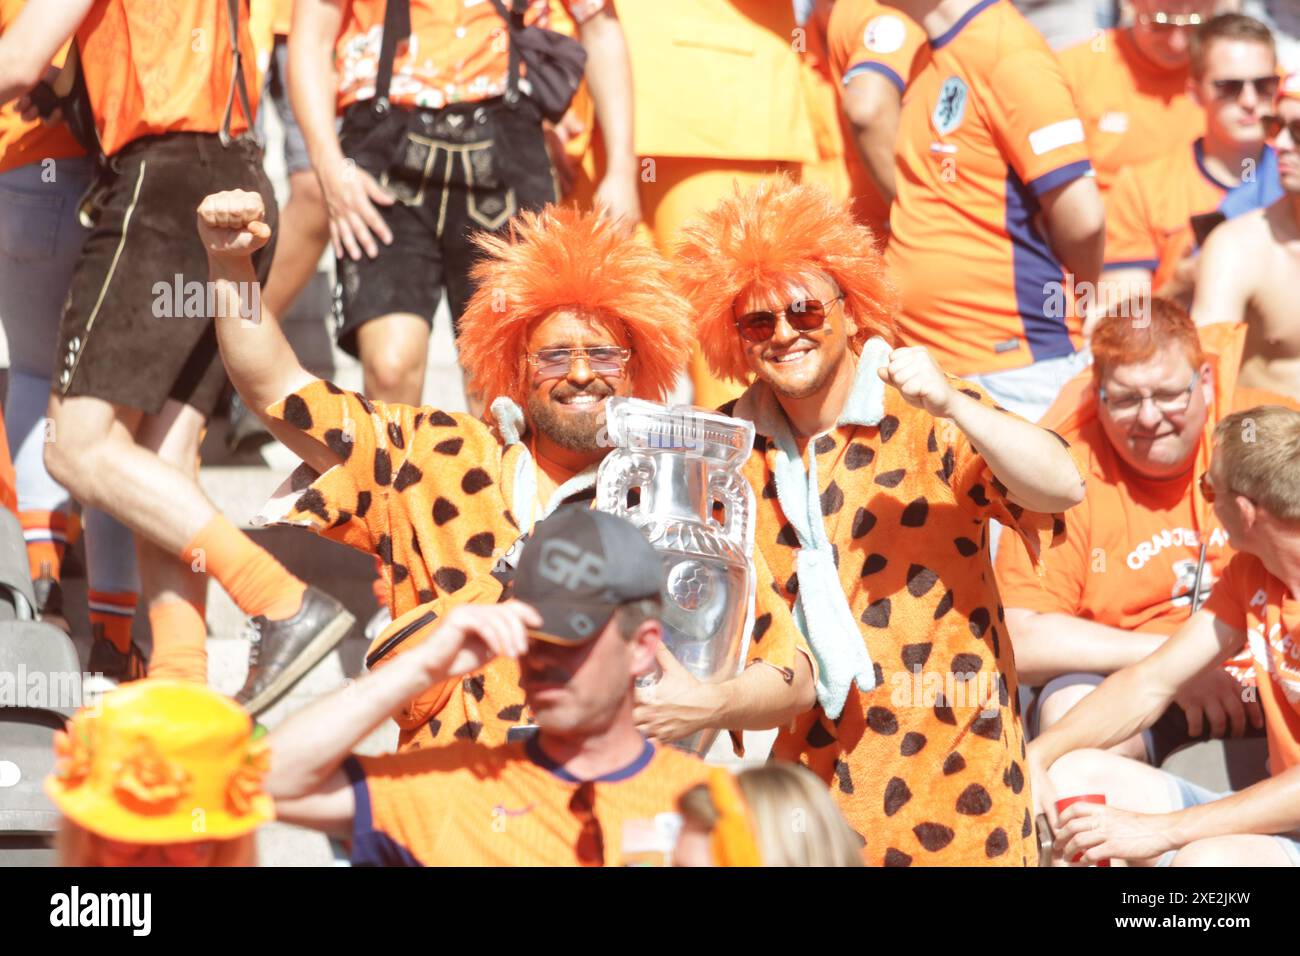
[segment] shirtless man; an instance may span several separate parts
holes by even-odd
[[[1261,388],[1300,398],[1300,323],[1294,317],[1294,288],[1300,277],[1300,72],[1284,78],[1275,103],[1274,115],[1264,120],[1265,132],[1276,151],[1284,196],[1268,207],[1225,223],[1213,231],[1202,252],[1193,317],[1198,325],[1227,321],[1246,321],[1249,329],[1238,382],[1244,386]]]

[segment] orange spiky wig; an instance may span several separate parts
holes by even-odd
[[[615,222],[568,207],[548,206],[540,212],[523,211],[512,222],[508,235],[482,234],[474,239],[485,255],[470,271],[477,287],[460,321],[459,354],[471,387],[489,403],[498,396],[508,396],[523,408],[529,387],[525,344],[533,322],[561,309],[605,322],[633,353],[628,369],[635,397],[662,401],[685,366],[692,340],[689,306],[669,281],[669,264],[648,244],[622,234]]]
[[[745,193],[738,191],[683,228],[675,258],[678,286],[693,307],[700,347],[714,375],[743,381],[750,375],[733,313],[733,305],[745,294],[787,294],[790,286],[820,274],[830,277],[843,294],[846,313],[855,319],[859,329],[850,342],[854,352],[859,352],[869,337],[880,335],[892,344],[895,339],[893,312],[895,296],[871,229],[854,221],[848,207],[837,204],[821,187],[797,184],[784,174],[761,183]]]

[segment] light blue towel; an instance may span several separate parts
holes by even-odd
[[[819,671],[816,689],[819,703],[829,718],[839,718],[852,683],[865,692],[876,688],[874,667],[863,636],[841,584],[822,514],[816,464],[815,440],[808,442],[806,462],[800,457],[791,425],[772,390],[763,382],[755,382],[738,401],[733,414],[754,422],[757,431],[772,440],[777,450],[774,472],[778,502],[796,532],[800,547],[795,560],[799,588],[793,615],[816,659]],[[854,385],[836,426],[876,426],[883,416],[884,385],[877,371],[887,360],[892,348],[882,338],[870,338],[859,357]]]

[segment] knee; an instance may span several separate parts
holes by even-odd
[[[416,350],[403,348],[395,343],[385,343],[381,347],[367,350],[362,356],[367,393],[382,400],[418,403],[420,390],[423,384],[424,354]]]
[[[1050,768],[1049,777],[1059,796],[1104,792],[1109,772],[1118,758],[1101,750],[1083,749],[1068,753],[1059,758]]]
[[[56,419],[53,423],[53,433],[45,443],[43,453],[45,467],[50,476],[75,496],[83,484],[84,479],[90,472],[91,460],[96,442],[90,435],[78,435],[76,430],[70,427],[59,427],[64,423]]]
[[[1170,865],[1177,867],[1242,866],[1236,846],[1237,837],[1217,837],[1194,841],[1186,845],[1175,854]]]
[[[1058,722],[1078,703],[1095,688],[1090,684],[1068,684],[1054,691],[1049,685],[1038,703],[1040,733]]]

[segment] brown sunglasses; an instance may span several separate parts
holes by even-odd
[[[844,299],[842,294],[827,302],[814,299],[795,300],[778,311],[761,310],[743,314],[736,319],[735,324],[743,340],[754,345],[768,341],[775,333],[779,316],[784,315],[791,328],[799,332],[810,332],[817,331],[824,327],[827,316],[836,303]]]
[[[1283,121],[1278,115],[1266,115],[1261,118],[1261,123],[1267,140],[1271,142],[1276,140],[1284,128],[1289,133],[1293,146],[1300,146],[1300,120]]]

